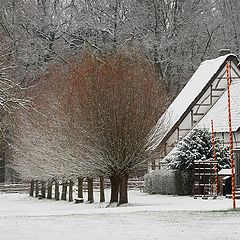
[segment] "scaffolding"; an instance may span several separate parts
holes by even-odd
[[[216,198],[217,194],[217,185],[215,181],[215,164],[214,160],[195,160],[194,163],[194,173],[195,177],[194,188],[194,196],[196,197],[200,197],[205,198],[212,197]]]

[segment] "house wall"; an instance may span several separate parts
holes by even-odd
[[[225,73],[225,69],[223,69],[216,78],[213,82],[212,84],[195,104],[191,110],[189,111],[187,115],[182,121],[177,128],[167,140],[166,143],[166,151],[164,154],[165,156],[169,153],[179,140],[187,135],[197,124],[203,117],[208,111],[216,102],[221,96],[227,87],[227,82],[225,78],[224,79]],[[232,62],[232,67],[231,71],[232,77],[237,77],[234,75],[236,75],[234,71],[233,70],[234,65]]]
[[[212,84],[203,94],[199,100],[195,102],[194,106],[189,111],[184,119],[179,124],[171,135],[165,142],[161,144],[162,146],[160,152],[159,160],[157,162],[158,168],[160,168],[159,164],[162,165],[166,164],[162,160],[176,145],[179,140],[187,135],[199,122],[204,116],[212,107],[222,95],[227,87],[226,73],[226,69],[224,67],[222,70],[214,80]],[[230,64],[230,73],[233,81],[239,81],[239,70],[235,64],[232,61]],[[229,146],[229,133],[218,133],[217,135],[220,139],[225,147]],[[240,139],[239,132],[235,132],[233,135],[234,147],[240,146]]]
[[[230,144],[230,134],[227,132],[223,132],[225,133],[216,133],[216,137],[219,138],[220,142],[222,143],[223,147],[228,147]],[[235,131],[237,132],[233,132],[233,148],[238,147],[236,146],[240,146],[240,131]]]

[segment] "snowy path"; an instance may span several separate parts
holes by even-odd
[[[127,239],[132,240],[173,239],[240,239],[240,211],[224,211],[231,207],[231,200],[222,198],[215,200],[210,199],[206,200],[199,199],[195,200],[190,197],[178,197],[155,195],[150,196],[139,192],[131,191],[129,195],[131,204],[125,207],[111,208],[104,208],[105,204],[100,207],[99,203],[91,204],[75,204],[61,201],[57,202],[49,200],[38,200],[23,194],[0,194],[0,240],[10,240],[14,239],[23,240],[59,240],[63,239],[72,240],[110,240]],[[238,201],[236,206],[240,205],[240,201]]]

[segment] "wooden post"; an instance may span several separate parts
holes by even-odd
[[[236,207],[235,192],[235,164],[233,156],[233,141],[232,128],[231,111],[231,106],[230,91],[230,87],[231,83],[229,67],[229,63],[227,61],[226,66],[227,83],[228,87],[228,115],[229,127],[230,145],[229,149],[230,153],[231,172],[232,174],[232,199],[233,209],[237,208]]]
[[[211,120],[212,137],[212,150],[214,162],[214,167],[215,179],[216,191],[216,195],[218,195],[218,163],[216,153],[215,142],[214,127],[213,120]]]

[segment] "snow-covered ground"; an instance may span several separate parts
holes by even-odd
[[[123,240],[127,239],[130,240],[187,239],[240,239],[240,211],[229,211],[232,204],[232,200],[223,198],[205,200],[188,197],[180,197],[156,195],[149,195],[135,191],[130,191],[129,196],[130,204],[120,207],[105,208],[107,204],[102,204],[97,203],[91,204],[76,204],[62,201],[56,202],[53,200],[40,200],[28,197],[26,194],[0,194],[0,239],[3,240],[66,240]],[[95,194],[96,201],[98,201],[98,193]],[[106,191],[106,195],[109,196],[109,191]],[[237,201],[237,206],[240,205],[240,201]]]

